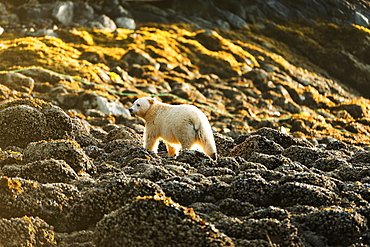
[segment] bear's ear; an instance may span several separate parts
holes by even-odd
[[[148,101],[150,104],[153,104],[155,100],[154,98],[149,98]]]

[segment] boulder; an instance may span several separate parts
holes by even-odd
[[[69,1],[65,1],[67,2],[59,2],[55,3],[55,5],[52,11],[52,16],[60,23],[64,25],[68,25],[72,24],[73,18],[74,5],[73,2]]]
[[[0,105],[0,132],[2,133],[0,136],[0,148],[4,148],[8,146],[13,146],[24,147],[28,145],[28,143],[42,140],[55,139],[61,139],[70,137],[73,128],[71,119],[62,109],[58,107],[40,100],[15,100]]]

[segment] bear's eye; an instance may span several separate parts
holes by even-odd
[[[137,104],[138,107],[140,107],[140,104]]]

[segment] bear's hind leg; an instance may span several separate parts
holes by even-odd
[[[185,127],[180,131],[178,132],[176,137],[177,139],[181,144],[181,150],[184,150],[191,149],[191,147],[195,144],[196,132],[193,127],[193,125],[189,125]]]
[[[178,149],[174,146],[168,143],[166,143],[167,151],[169,156],[175,156],[177,155]]]

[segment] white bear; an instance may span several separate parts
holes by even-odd
[[[215,160],[217,156],[216,147],[212,130],[208,120],[204,113],[199,109],[192,105],[172,105],[163,103],[151,97],[144,97],[136,100],[133,104],[129,111],[145,120],[144,141],[144,148],[157,152],[159,141],[161,138],[166,144],[168,153],[171,157],[177,155],[179,150],[178,146],[181,145],[182,150],[194,148],[196,144],[201,147],[206,154]]]

